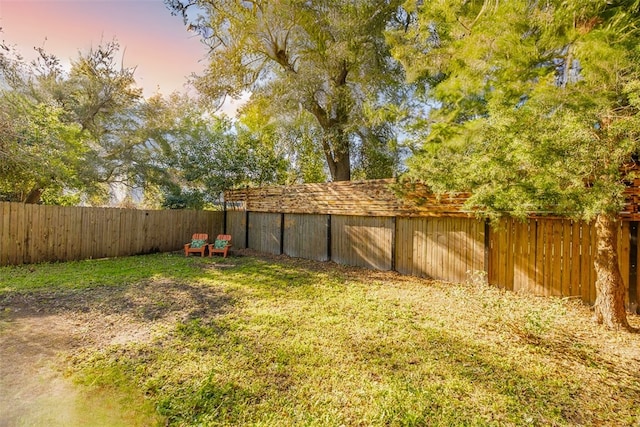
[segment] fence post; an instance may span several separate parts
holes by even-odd
[[[281,212],[280,231],[280,255],[284,254],[284,247],[285,227],[285,214]]]
[[[328,261],[331,261],[332,257],[331,249],[332,241],[332,230],[331,226],[332,218],[331,214],[327,214],[327,255]]]
[[[637,280],[638,276],[637,271],[638,267],[637,263],[638,253],[638,221],[631,221],[629,229],[630,237],[629,264],[629,283],[628,287],[629,309],[632,313],[637,314],[638,302],[638,294],[637,296],[638,284]]]
[[[396,245],[397,233],[397,218],[395,215],[392,219],[393,228],[392,230],[391,253],[391,270],[394,271],[396,270],[396,249],[397,243]]]
[[[245,248],[248,249],[249,247],[249,211],[247,210],[245,210]]]
[[[490,220],[485,218],[484,227],[484,269],[487,275],[486,277],[487,283],[490,283],[490,267],[491,269],[490,262]]]
[[[227,206],[226,201],[227,200],[223,201],[223,234],[228,234],[227,231]]]

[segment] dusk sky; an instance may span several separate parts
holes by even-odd
[[[161,0],[0,0],[0,39],[9,45],[15,45],[22,54],[29,59],[35,57],[33,47],[43,47],[48,53],[55,54],[67,65],[71,59],[78,58],[78,52],[85,52],[101,43],[117,39],[124,54],[124,66],[129,67],[138,66],[135,75],[137,85],[143,88],[146,97],[158,92],[167,95],[176,90],[184,91],[184,84],[191,73],[200,73],[206,64],[205,57],[206,49],[197,36],[187,32],[181,17],[172,16]]]

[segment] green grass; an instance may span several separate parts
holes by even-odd
[[[199,275],[191,268],[192,258],[187,262],[173,255],[165,254],[157,254],[152,256],[142,256],[94,260],[87,260],[59,263],[12,266],[0,268],[0,295],[11,292],[26,292],[41,289],[51,290],[84,289],[100,286],[121,286],[137,282],[141,280],[162,277],[177,277],[188,279],[192,275]]]
[[[0,294],[103,287],[130,287],[163,281],[224,295],[210,312],[175,323],[152,341],[114,345],[100,349],[80,351],[71,357],[70,372],[83,385],[140,395],[170,425],[335,426],[640,425],[640,337],[629,333],[607,331],[591,324],[589,310],[577,302],[521,296],[478,284],[451,284],[313,262],[275,257],[268,259],[251,257],[198,259],[171,254],[0,269]],[[638,317],[630,318],[637,327]]]

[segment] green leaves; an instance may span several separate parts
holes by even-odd
[[[39,49],[39,59],[27,65],[18,54],[3,54],[0,63],[1,90],[0,95],[0,113],[8,125],[2,127],[2,142],[0,146],[0,199],[36,203],[44,200],[48,203],[77,203],[81,195],[87,197],[108,195],[108,184],[125,181],[135,185],[140,171],[135,169],[140,141],[134,137],[140,125],[136,120],[136,116],[141,90],[134,86],[133,69],[117,68],[118,45],[115,41],[97,47],[73,60],[68,74],[63,70],[57,58]]]
[[[469,191],[474,193],[468,204],[483,211],[523,216],[531,212],[560,214],[589,219],[598,213],[616,213],[622,207],[624,184],[621,169],[638,150],[639,137],[637,92],[640,73],[637,1],[625,6],[595,2],[514,2],[429,3],[413,10],[415,21],[406,34],[393,33],[394,51],[409,69],[408,74],[429,84],[427,95],[439,101],[419,130],[421,150],[410,162],[409,178],[427,181],[435,191]]]
[[[2,115],[10,120],[11,126],[6,128],[2,135],[2,150],[0,150],[0,198],[11,200],[26,200],[31,195],[39,198],[44,190],[49,190],[49,199],[64,189],[69,191],[80,188],[81,184],[77,171],[85,152],[80,127],[73,123],[65,123],[63,110],[59,107],[46,104],[35,104],[24,95],[16,93],[1,93],[0,98],[0,108]]]
[[[403,73],[391,56],[385,42],[384,31],[389,25],[397,25],[400,1],[308,1],[280,0],[255,3],[226,0],[200,0],[196,5],[203,9],[205,19],[197,24],[205,40],[211,46],[209,70],[198,79],[197,86],[203,94],[218,100],[226,96],[238,97],[245,90],[257,98],[267,98],[272,104],[267,111],[273,119],[286,121],[304,111],[316,121],[315,129],[321,134],[319,151],[325,156],[329,172],[334,180],[350,180],[352,163],[358,167],[386,154],[388,142],[393,142],[393,138],[381,139],[379,149],[368,143],[369,137],[362,137],[376,132],[374,125],[363,120],[365,104],[380,108],[395,104],[403,93]],[[187,17],[188,2],[174,0],[168,6]],[[385,175],[390,176],[392,172],[385,166]],[[362,155],[368,160],[359,162]]]

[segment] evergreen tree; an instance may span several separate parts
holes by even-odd
[[[609,327],[630,329],[624,307],[624,287],[617,262],[618,215],[624,203],[625,180],[630,178],[627,167],[632,164],[640,146],[640,2],[636,0],[606,1],[536,1],[530,0],[488,1],[406,2],[412,20],[406,30],[389,33],[395,56],[403,63],[410,78],[419,83],[428,97],[435,100],[428,119],[418,124],[420,149],[411,160],[409,178],[426,182],[436,191],[472,191],[468,206],[495,215],[507,214],[520,217],[533,213],[565,215],[576,219],[595,220],[597,234],[595,319]]]

